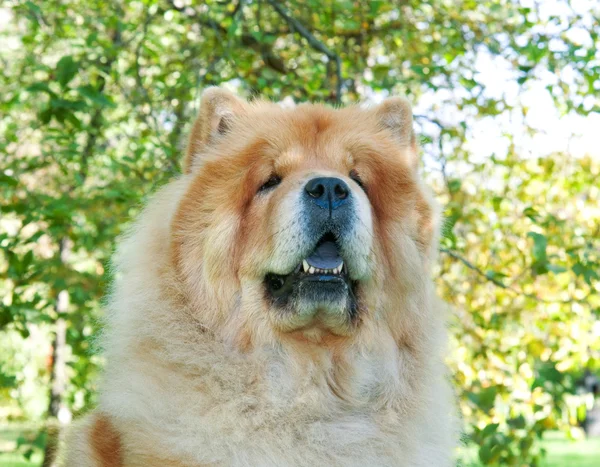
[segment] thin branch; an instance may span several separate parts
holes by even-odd
[[[448,175],[447,166],[447,160],[444,155],[443,146],[443,142],[442,138],[446,129],[446,127],[438,120],[434,118],[423,115],[416,114],[414,117],[415,119],[424,120],[435,125],[439,128],[440,132],[437,138],[437,142],[438,146],[439,154],[437,158],[440,165],[440,170],[447,190],[450,197],[452,197],[452,191],[450,187],[450,179]]]
[[[134,62],[135,79],[139,89],[144,96],[151,109],[152,107],[152,103],[149,94],[144,85],[141,75],[140,63],[141,51],[147,37],[148,30],[150,23],[154,17],[154,16],[147,13],[146,18],[143,24],[142,36],[137,45],[135,50],[134,57],[135,55]]]
[[[461,262],[468,268],[495,285],[503,289],[524,297],[532,299],[541,303],[562,303],[566,304],[571,303],[586,303],[591,293],[580,299],[570,298],[565,300],[553,299],[548,300],[537,296],[538,295],[526,293],[521,290],[515,288],[511,285],[506,285],[501,281],[488,274],[465,258],[453,251],[446,248],[440,248],[439,251],[446,254],[452,258]]]
[[[352,30],[347,30],[341,29],[336,31],[336,36],[339,36],[349,38],[361,38],[367,36],[376,36],[379,34],[386,34],[390,32],[390,31],[399,30],[406,26],[406,23],[399,20],[395,20],[397,21],[392,21],[379,27],[373,27],[372,23],[363,28]],[[363,23],[361,20],[361,26]]]
[[[283,19],[287,22],[291,29],[295,31],[305,39],[311,47],[327,56],[329,59],[334,61],[336,65],[336,74],[337,82],[335,99],[337,104],[341,103],[341,96],[343,84],[341,70],[341,60],[340,56],[332,51],[324,44],[315,37],[304,25],[294,18],[289,15],[279,1],[275,0],[267,0],[268,2]]]
[[[445,248],[440,248],[440,252],[442,252],[455,259],[461,262],[470,269],[474,271],[478,274],[494,284],[499,287],[507,290],[511,290],[517,293],[521,294],[521,292],[517,290],[513,289],[495,278],[489,275],[469,261],[455,252]]]
[[[237,4],[234,8],[230,15],[230,16],[235,18],[242,7],[244,2],[244,0],[239,0]]]
[[[237,26],[240,21],[240,17],[243,16],[243,5],[244,1],[240,0],[234,10],[230,15],[232,22],[232,26],[238,27]],[[233,50],[232,44],[233,38],[234,38],[232,34],[230,34],[227,40],[227,50]]]
[[[414,117],[416,119],[420,119],[425,120],[435,125],[442,131],[445,129],[445,126],[438,120],[425,115],[415,114]]]

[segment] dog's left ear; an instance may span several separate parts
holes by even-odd
[[[408,161],[415,170],[418,168],[418,154],[416,136],[413,127],[413,116],[411,106],[407,99],[400,97],[393,97],[387,99],[377,107],[375,109],[377,118],[381,126],[390,132],[400,146],[407,151]]]
[[[218,87],[209,87],[202,93],[200,110],[192,128],[188,141],[183,168],[185,173],[190,173],[196,159],[200,157],[205,147],[222,137],[231,130],[236,117],[246,113],[248,104],[243,100],[228,91]]]

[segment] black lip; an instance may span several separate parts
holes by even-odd
[[[322,283],[320,282],[343,283],[348,283],[347,275],[338,275],[324,274],[320,275],[314,274],[304,274],[303,272],[303,276],[299,279],[303,280]]]
[[[290,295],[297,289],[300,282],[304,281],[319,284],[337,284],[347,286],[352,285],[345,266],[341,274],[336,275],[328,274],[309,274],[297,269],[289,275],[280,275],[272,273],[267,274],[265,278],[265,282],[267,290],[274,299],[284,298]]]

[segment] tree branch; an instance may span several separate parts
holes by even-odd
[[[90,120],[88,136],[86,143],[81,153],[81,158],[78,183],[83,185],[87,177],[89,160],[93,157],[93,153],[96,145],[97,140],[102,130],[102,119],[103,109],[100,107],[94,111]],[[113,65],[117,58],[118,50],[123,46],[121,32],[116,28],[111,37],[113,50],[103,65],[101,65],[102,73],[99,73],[98,80],[98,84],[96,90],[99,93],[103,93],[106,83],[106,79],[104,75],[108,75]],[[73,184],[70,190],[76,189],[76,184]]]
[[[551,300],[544,299],[534,294],[525,293],[521,290],[515,288],[511,285],[507,285],[485,272],[462,256],[455,252],[446,248],[440,248],[439,251],[446,254],[452,258],[461,262],[468,268],[495,285],[503,289],[524,297],[532,299],[541,303],[585,303],[587,300],[590,294],[585,297],[580,299],[570,298],[565,300],[555,299],[549,299]]]
[[[497,279],[489,275],[469,261],[455,252],[445,248],[440,248],[440,252],[442,252],[455,259],[463,263],[467,267],[494,284],[499,287],[507,290],[511,290],[520,294],[522,293],[517,290],[511,288]]]
[[[275,71],[282,74],[288,73],[283,60],[273,51],[273,47],[267,44],[258,41],[252,34],[242,33],[240,37],[242,45],[251,49],[261,54],[264,64]],[[226,28],[213,19],[203,16],[197,15],[197,22],[202,25],[214,30],[216,34],[222,37],[226,36],[228,32]],[[180,7],[175,4],[174,0],[167,0],[170,7],[184,14],[189,7]],[[235,18],[240,11],[244,2],[240,0],[230,15]]]
[[[388,23],[384,24],[379,27],[374,27],[370,24],[365,28],[358,29],[352,30],[336,30],[336,36],[344,37],[349,38],[360,38],[366,35],[375,36],[382,33],[384,34],[394,30],[400,29],[406,26],[406,24],[399,20],[395,20]]]
[[[425,115],[415,114],[414,117],[416,119],[420,119],[425,120],[437,126],[441,131],[445,129],[445,126],[438,120],[434,118],[429,117]]]
[[[308,43],[311,47],[327,56],[331,60],[335,62],[336,66],[336,75],[337,81],[335,101],[338,105],[341,101],[342,84],[343,85],[341,73],[341,60],[340,56],[329,49],[326,45],[321,42],[305,27],[297,20],[289,15],[281,4],[276,0],[267,0],[268,2],[275,10],[288,24],[292,30],[298,32]]]

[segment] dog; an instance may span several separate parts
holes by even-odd
[[[200,111],[190,133],[182,175],[158,191],[117,248],[114,263],[116,277],[107,307],[106,329],[101,339],[106,359],[97,409],[73,427],[64,450],[64,465],[81,467],[184,466],[445,466],[453,464],[453,448],[457,437],[453,396],[443,358],[446,334],[444,308],[436,297],[430,270],[437,252],[439,209],[418,175],[419,160],[411,107],[405,99],[392,96],[373,108],[350,107],[338,109],[307,103],[291,109],[266,101],[247,102],[219,87],[203,91]]]

